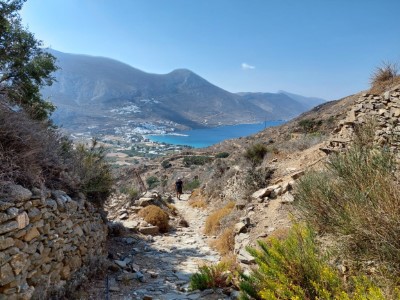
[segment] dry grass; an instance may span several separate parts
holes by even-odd
[[[207,207],[207,203],[203,196],[202,197],[201,190],[199,189],[194,189],[192,192],[189,202],[188,202],[191,207],[203,209]]]
[[[234,207],[235,206],[235,202],[230,202],[223,207],[217,210],[207,217],[205,225],[204,233],[208,235],[216,234],[221,228],[221,223],[222,219],[229,215]]]
[[[211,246],[215,248],[222,256],[225,256],[233,252],[234,248],[234,229],[235,228],[231,227],[229,228],[225,228],[219,237],[215,240],[211,242]]]
[[[375,94],[381,94],[386,90],[400,83],[399,69],[397,64],[388,62],[383,62],[381,67],[377,67],[375,71],[371,77],[371,86],[370,93]]]
[[[160,232],[167,232],[169,228],[169,224],[168,223],[169,217],[167,213],[157,206],[153,205],[149,205],[139,211],[139,216],[143,218],[145,221],[155,226],[159,227]]]

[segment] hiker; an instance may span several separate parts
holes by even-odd
[[[177,195],[178,200],[180,200],[180,196],[182,193],[183,187],[183,183],[181,179],[182,178],[178,178],[176,182],[175,183],[176,197]]]

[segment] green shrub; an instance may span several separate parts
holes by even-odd
[[[106,161],[105,156],[105,149],[97,144],[97,140],[93,140],[91,147],[88,148],[81,144],[76,146],[75,157],[75,168],[74,172],[78,175],[81,181],[81,189],[82,191],[90,201],[98,205],[102,205],[109,195],[110,195],[113,183],[113,179],[110,166]]]
[[[221,152],[217,154],[216,153],[215,158],[225,158],[229,157],[230,154],[227,152]]]
[[[247,171],[245,179],[245,188],[247,189],[248,193],[251,193],[258,189],[263,188],[267,186],[272,175],[274,171],[269,168],[265,168],[259,167],[257,168],[251,168]]]
[[[201,183],[200,183],[199,179],[195,179],[190,182],[184,185],[184,189],[186,190],[190,190],[190,191],[199,187]]]
[[[240,283],[240,288],[242,292],[241,299],[247,299],[322,299],[384,299],[382,291],[365,277],[355,277],[351,280],[353,284],[348,286],[349,290],[346,290],[347,286],[342,281],[335,268],[331,267],[327,262],[327,258],[320,255],[315,240],[315,236],[312,230],[307,226],[296,224],[289,232],[287,238],[280,240],[271,237],[267,242],[258,241],[260,249],[251,248],[247,248],[250,254],[255,258],[258,268],[252,271],[250,275],[242,275],[242,280]]]
[[[229,266],[222,262],[215,265],[207,266],[203,266],[199,267],[199,271],[191,276],[189,286],[190,290],[203,290],[213,288],[221,288],[231,286],[233,283],[233,279],[231,274],[229,271]]]
[[[247,159],[254,165],[259,165],[263,160],[268,151],[268,149],[265,145],[261,143],[257,143],[249,147],[246,151],[244,155],[246,159]]]
[[[301,128],[301,131],[305,133],[312,133],[317,131],[324,121],[320,120],[317,121],[313,119],[304,119],[300,121],[299,120],[298,124]]]
[[[211,157],[207,156],[185,156],[183,160],[183,164],[187,167],[189,167],[193,165],[203,165],[211,161],[212,159]]]
[[[146,181],[147,184],[149,189],[152,189],[159,185],[160,181],[159,180],[156,176],[151,176],[147,178]]]
[[[164,169],[170,168],[172,165],[169,160],[163,160],[161,164]]]

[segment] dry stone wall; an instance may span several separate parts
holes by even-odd
[[[72,199],[62,191],[52,191],[35,189],[31,191],[17,185],[10,185],[4,187],[6,197],[0,198],[0,299],[42,299],[57,298],[64,293],[67,288],[71,289],[82,281],[88,273],[96,268],[104,257],[106,252],[105,246],[107,233],[107,228],[101,217],[101,213],[81,196],[77,199]]]
[[[377,127],[375,133],[375,142],[381,145],[386,145],[396,152],[400,149],[400,87],[380,95],[364,94],[358,99],[356,103],[348,114],[345,120],[341,121],[333,136],[329,142],[329,147],[335,149],[345,148],[352,139],[355,125],[365,123],[372,118],[376,123]]]

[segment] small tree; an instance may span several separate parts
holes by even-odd
[[[40,88],[47,85],[51,85],[54,79],[51,75],[56,69],[54,56],[46,52],[41,48],[42,42],[36,39],[33,33],[30,32],[21,25],[21,19],[18,12],[22,7],[25,0],[4,0],[0,2],[0,101],[18,106],[28,112],[31,117],[38,120],[46,120],[51,113],[55,108],[53,104],[44,100],[40,93]]]

